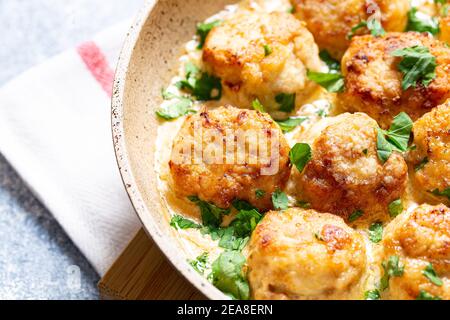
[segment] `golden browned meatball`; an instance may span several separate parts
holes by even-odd
[[[237,14],[212,30],[207,37],[203,50],[203,60],[207,70],[222,79],[224,85],[224,89],[235,105],[246,108],[250,107],[252,101],[256,98],[269,110],[279,110],[281,101],[277,101],[276,97],[281,94],[297,94],[297,101],[309,93],[309,89],[317,87],[306,77],[307,69],[321,71],[322,63],[318,55],[318,49],[311,34],[302,23],[291,14],[278,12],[266,13],[249,11]]]
[[[448,15],[447,17],[443,17],[440,21],[440,30],[439,39],[447,43],[450,43],[450,18]]]
[[[249,269],[248,276],[252,297],[258,299],[360,299],[363,295],[364,274],[367,261],[364,241],[361,235],[346,225],[342,219],[334,215],[319,213],[313,210],[306,210],[293,208],[282,212],[269,212],[258,225],[252,235],[249,245],[249,255],[247,260]]]
[[[420,116],[446,101],[450,96],[450,49],[443,43],[424,33],[406,32],[408,33],[393,33],[381,38],[370,36],[355,37],[351,44],[342,61],[342,66],[345,79],[345,91],[337,96],[339,104],[344,110],[353,112],[357,111],[366,113],[376,120],[384,128],[388,128],[393,118],[402,111],[407,113],[413,120],[417,120]],[[402,87],[403,74],[398,70],[399,58],[391,56],[392,51],[413,46],[426,46],[436,58],[437,65],[436,70],[436,78],[427,86],[419,84],[404,91]]]
[[[202,200],[211,202],[222,208],[228,208],[234,199],[246,200],[261,210],[266,210],[272,208],[271,195],[276,189],[283,189],[289,177],[291,168],[289,160],[289,146],[276,123],[266,114],[250,110],[244,110],[232,107],[222,107],[217,109],[188,116],[174,141],[171,159],[169,163],[175,191],[181,196],[197,196]]]
[[[449,203],[450,191],[448,197],[439,196],[450,188],[450,100],[446,103],[434,109],[415,122],[413,127],[415,150],[411,152],[409,156],[415,168],[414,173],[416,184],[422,191],[431,195],[437,196],[437,200]]]
[[[404,271],[390,277],[388,296],[392,299],[417,299],[422,292],[422,296],[426,293],[432,296],[447,300],[450,299],[450,218],[450,209],[443,205],[434,206],[423,205],[407,213],[401,214],[386,228],[383,241],[384,249],[383,255],[384,261],[388,261],[392,256],[399,258],[399,267]],[[426,270],[433,270],[440,280],[431,281],[426,275]]]
[[[319,1],[315,0],[291,0],[295,6],[296,14],[299,18],[307,23],[307,27],[313,34],[317,43],[321,49],[325,49],[337,59],[341,58],[351,42],[347,36],[356,25],[372,16],[377,9],[381,14],[381,22],[385,30],[390,31],[401,31],[405,30],[407,22],[407,14],[410,7],[409,0],[323,0]],[[369,33],[368,29],[364,28],[357,33]]]
[[[309,202],[314,209],[339,215],[346,219],[354,220],[358,217],[358,223],[362,222],[387,219],[388,207],[391,202],[402,197],[406,186],[407,174],[407,166],[402,156],[395,152],[384,164],[379,160],[377,153],[377,123],[367,115],[361,113],[351,114],[346,113],[330,119],[330,124],[320,131],[312,144],[312,158],[301,174],[295,169],[294,180],[301,200]],[[360,217],[353,215],[361,211]]]

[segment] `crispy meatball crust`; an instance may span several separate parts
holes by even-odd
[[[386,163],[382,164],[377,155],[377,123],[367,115],[361,113],[351,114],[346,113],[335,117],[330,124],[321,131],[312,144],[312,158],[300,175],[296,168],[294,178],[296,183],[296,187],[303,201],[309,202],[314,209],[339,215],[346,219],[357,210],[361,210],[365,213],[357,222],[362,222],[387,219],[388,206],[392,201],[401,197],[406,187],[407,175],[407,166],[402,156],[394,152]]]
[[[385,260],[394,255],[400,257],[400,263],[405,266],[403,276],[390,278],[388,296],[392,299],[404,300],[417,298],[421,290],[446,300],[450,299],[450,218],[450,209],[443,205],[432,206],[424,204],[410,212],[399,215],[386,229],[383,241],[384,250],[383,255]],[[423,275],[423,271],[430,262],[434,269],[443,282],[443,286],[437,286]]]
[[[244,110],[232,107],[221,107],[217,109],[205,111],[187,117],[173,144],[172,156],[169,165],[175,191],[181,196],[190,196],[195,195],[205,201],[211,202],[222,208],[228,208],[234,199],[246,200],[261,210],[267,210],[272,208],[271,195],[276,189],[283,189],[286,184],[290,174],[291,168],[289,157],[290,148],[279,128],[269,116],[258,111]],[[258,157],[258,153],[252,153],[248,139],[245,149],[239,147],[242,132],[256,138],[255,133],[265,135],[268,141],[272,141],[274,148],[267,147],[270,162],[265,163],[263,157]],[[183,159],[181,152],[186,148],[191,149],[197,140],[203,147],[203,156],[193,162],[190,156],[187,161],[178,161]],[[255,193],[258,189],[265,192],[263,197],[258,198]],[[220,155],[217,162],[214,157],[209,161],[207,155]],[[251,145],[261,148],[261,139]],[[198,127],[203,131],[200,136]],[[257,158],[250,158],[253,154]]]
[[[445,102],[450,96],[450,49],[446,47],[444,43],[434,39],[430,35],[413,32],[405,33],[391,33],[384,37],[363,36],[354,38],[342,61],[342,67],[345,78],[345,92],[338,94],[338,103],[342,109],[352,112],[365,112],[377,121],[384,129],[389,126],[394,116],[404,110],[414,121],[433,108]],[[397,49],[410,47],[417,45],[428,47],[437,60],[436,77],[427,87],[420,84],[403,92],[401,85],[404,76],[398,69],[397,65],[400,58],[392,57],[391,52]]]
[[[287,94],[297,93],[297,99],[300,99],[317,86],[306,77],[307,69],[318,71],[323,67],[318,54],[318,48],[311,34],[302,23],[291,14],[279,12],[268,13],[250,12],[239,13],[215,28],[209,34],[203,48],[203,60],[207,70],[222,79],[225,91],[235,105],[248,108],[254,99],[258,98],[268,110],[277,110],[279,106],[275,100],[275,96],[282,93]]]
[[[414,176],[416,184],[421,190],[431,196],[430,192],[437,189],[441,192],[450,187],[450,100],[446,103],[434,109],[415,122],[413,127],[415,150],[410,152],[409,156],[415,168],[414,172]],[[449,199],[445,197],[439,197],[438,201],[445,201],[448,205]]]
[[[337,59],[341,59],[349,45],[350,41],[347,36],[353,27],[362,21],[366,21],[373,12],[374,4],[378,5],[381,12],[381,21],[385,30],[390,31],[401,31],[405,30],[407,22],[407,16],[410,6],[408,0],[324,0],[320,1],[314,0],[291,0],[295,7],[297,17],[307,23],[307,27],[312,33],[316,41],[321,49],[325,49]],[[361,32],[370,32],[366,29],[361,29]]]
[[[346,225],[342,219],[330,214],[322,214],[315,211],[294,208],[281,212],[269,212],[258,225],[252,235],[249,245],[248,268],[248,277],[253,299],[262,299],[358,299],[363,296],[362,281],[367,261],[364,241],[361,235]]]

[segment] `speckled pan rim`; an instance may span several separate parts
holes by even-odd
[[[204,278],[195,272],[186,262],[184,258],[173,252],[177,252],[171,244],[161,232],[156,228],[156,224],[145,203],[142,194],[139,192],[135,178],[132,172],[125,141],[124,128],[124,120],[123,98],[125,93],[125,89],[128,67],[136,44],[141,34],[142,29],[150,15],[152,10],[156,4],[158,0],[147,0],[135,20],[128,33],[120,54],[114,82],[111,110],[112,132],[114,148],[117,162],[124,186],[126,190],[137,215],[141,222],[146,232],[154,241],[178,272],[184,277],[209,299],[221,300],[229,298],[216,288]],[[149,218],[153,223],[148,223]]]

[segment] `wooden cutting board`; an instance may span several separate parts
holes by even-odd
[[[155,244],[147,235],[142,228],[136,235],[124,251],[119,257],[100,281],[98,285],[102,299],[139,300],[201,300],[206,298],[177,272]]]

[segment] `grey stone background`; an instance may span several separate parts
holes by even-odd
[[[0,299],[97,299],[98,295],[96,287],[99,277],[51,215],[33,195],[11,166],[0,156]],[[54,55],[90,38],[97,32],[113,24],[136,14],[144,0],[0,0],[0,86],[35,64],[42,62]]]

